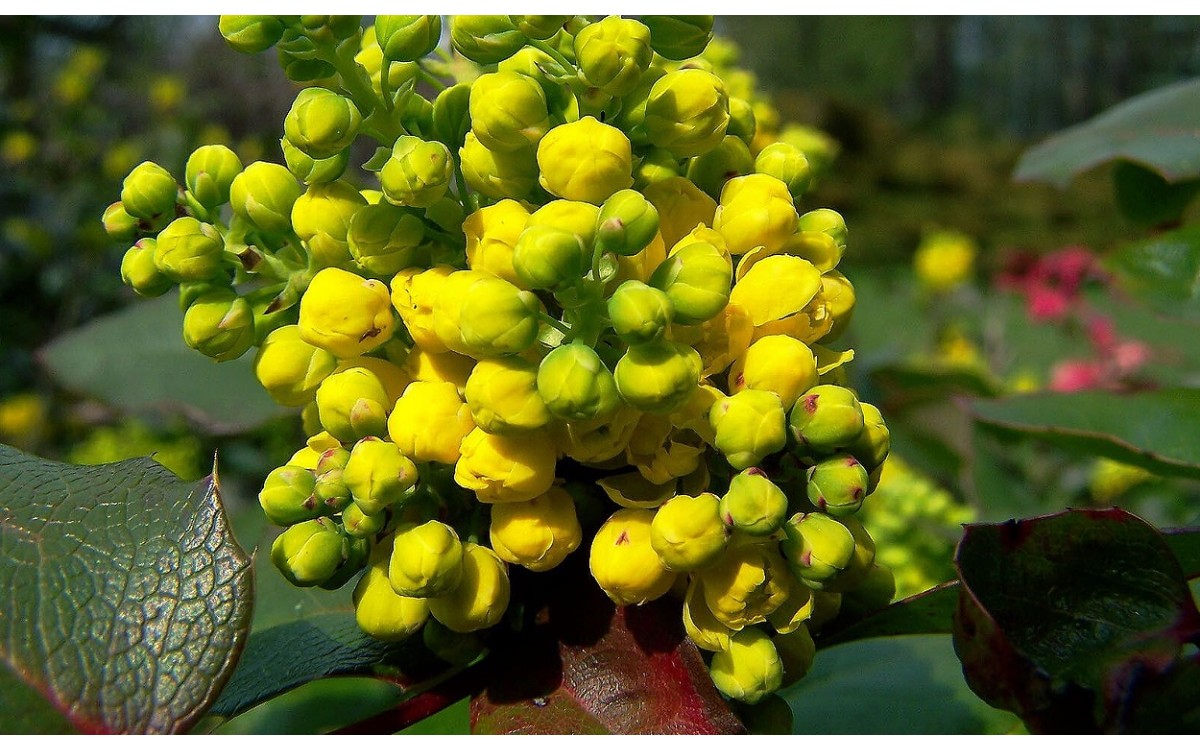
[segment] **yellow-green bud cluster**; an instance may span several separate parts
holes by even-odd
[[[880,592],[872,540],[853,516],[877,481],[890,445],[882,417],[842,385],[853,353],[828,349],[851,319],[855,290],[836,267],[846,248],[846,225],[834,211],[796,209],[822,162],[800,142],[779,140],[779,122],[723,43],[712,43],[712,17],[456,16],[449,21],[450,51],[433,56],[442,27],[438,16],[380,16],[365,30],[357,16],[224,16],[220,31],[235,48],[252,54],[275,46],[288,77],[305,83],[283,120],[283,164],[241,162],[224,146],[203,146],[188,159],[182,186],[163,168],[147,162],[132,172],[103,220],[112,237],[129,244],[121,275],[139,294],[154,295],[180,283],[188,345],[217,360],[233,359],[258,345],[254,373],[276,402],[300,410],[309,441],[265,480],[259,501],[271,522],[287,527],[272,546],[272,560],[295,585],[337,588],[361,573],[353,594],[358,625],[375,637],[394,641],[422,631],[440,653],[459,654],[457,636],[500,624],[510,598],[509,565],[540,573],[560,565],[583,546],[594,581],[620,606],[687,591],[681,615],[692,641],[711,652],[713,682],[730,698],[754,703],[807,670],[813,651],[809,628],[819,628],[860,585]],[[369,140],[375,153],[364,165],[349,163]]]

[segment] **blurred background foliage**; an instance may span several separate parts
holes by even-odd
[[[801,123],[825,133],[837,161],[800,208],[830,207],[843,213],[851,232],[845,270],[859,292],[848,344],[858,349],[854,385],[887,415],[896,456],[863,520],[879,542],[881,561],[895,569],[900,596],[915,593],[954,576],[951,558],[964,522],[1049,513],[1066,507],[1122,505],[1161,526],[1200,522],[1200,485],[986,429],[971,419],[959,398],[1039,391],[1134,391],[1159,386],[1200,385],[1200,337],[1185,335],[1127,297],[1107,269],[1105,257],[1148,233],[1116,209],[1111,165],[1091,170],[1063,189],[1011,180],[1019,156],[1033,143],[1140,92],[1200,75],[1200,18],[976,18],[729,17],[718,20],[717,32],[734,42],[785,122]],[[157,404],[125,410],[52,378],[45,366],[49,343],[138,301],[117,272],[124,250],[106,238],[99,219],[129,169],[147,158],[179,170],[191,149],[208,142],[229,145],[244,161],[281,160],[278,133],[295,91],[269,55],[239,56],[217,34],[215,17],[8,17],[0,18],[0,441],[44,456],[84,464],[151,454],[185,479],[208,473],[215,452],[243,543],[254,545],[264,527],[254,499],[263,476],[303,440],[295,416],[264,417],[233,430]],[[303,731],[293,707],[320,702],[337,687],[322,684],[244,719],[277,731]],[[207,361],[193,352],[197,374],[184,387],[211,390]],[[121,356],[122,341],[108,340],[107,351],[81,352],[100,361]],[[1198,218],[1194,204],[1177,224]],[[237,390],[216,397],[244,398]]]

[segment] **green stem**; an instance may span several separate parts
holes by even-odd
[[[422,62],[418,61],[418,74],[420,78],[434,87],[439,91],[445,90],[450,86],[438,78],[426,68]]]
[[[459,199],[467,213],[473,213],[478,210],[480,206],[478,196],[471,192],[468,188],[461,166],[460,160],[456,158],[452,159],[454,167],[454,176]]]
[[[546,313],[542,312],[539,315],[539,319],[562,333],[569,338],[572,336],[572,329],[561,321]]]
[[[561,65],[567,73],[575,70],[575,65],[563,54],[545,41],[539,40],[528,40],[529,45],[544,52]]]

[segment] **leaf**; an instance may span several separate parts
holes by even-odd
[[[45,461],[0,445],[0,589],[7,599],[0,613],[0,656],[27,682],[38,689],[80,729],[89,732],[179,732],[192,725],[222,689],[246,640],[251,614],[252,586],[250,561],[231,534],[215,476],[195,484],[182,482],[149,458],[97,466],[73,466]]]
[[[490,663],[492,679],[472,703],[472,726],[475,733],[584,734],[719,734],[745,731],[716,691],[697,648],[684,637],[680,601],[665,597],[641,606],[616,608],[577,564],[556,576],[561,585],[531,626],[510,643],[495,644]]]
[[[1200,477],[1200,442],[1194,438],[1200,431],[1200,389],[1179,388],[1135,393],[1084,392],[1078,393],[1039,393],[971,403],[970,409],[976,419],[1004,430],[1029,434],[1065,448],[1103,456],[1142,467],[1157,474]]]
[[[183,315],[171,295],[136,304],[57,338],[40,352],[39,357],[52,376],[66,388],[100,400],[124,412],[182,414],[214,434],[240,433],[287,412],[271,400],[254,376],[251,356],[219,364],[186,347],[181,336]]]
[[[1064,188],[1077,175],[1101,164],[1118,159],[1137,163],[1160,174],[1170,182],[1179,182],[1200,176],[1200,80],[1190,80],[1154,90],[1130,99],[1081,124],[1063,131],[1025,152],[1016,166],[1013,179],[1019,182],[1042,181]]]
[[[1133,222],[1145,227],[1165,226],[1178,222],[1185,209],[1200,187],[1200,183],[1194,180],[1175,184],[1169,182],[1155,172],[1133,162],[1119,161],[1113,167],[1114,186],[1117,203],[1122,213]]]
[[[13,674],[7,666],[0,662],[0,734],[68,734],[76,731],[70,721],[32,687]]]
[[[1123,247],[1107,259],[1106,264],[1113,272],[1121,288],[1166,317],[1195,323],[1200,322],[1200,227],[1192,226],[1161,234]],[[1187,334],[1195,338],[1196,330],[1187,330]]]
[[[952,630],[952,618],[958,599],[958,581],[951,581],[894,603],[863,618],[838,627],[837,622],[823,630],[816,639],[818,647],[822,649],[853,641],[877,637],[922,634],[949,634]]]
[[[809,674],[780,693],[793,710],[794,734],[970,734],[1009,732],[1020,727],[1020,721],[1010,713],[993,708],[974,695],[967,686],[948,635],[912,635],[900,637],[872,638],[820,651]]]
[[[1035,731],[1066,732],[1119,731],[1173,731],[1171,726],[1140,726],[1131,721],[1148,699],[1161,694],[1187,665],[1179,660],[1183,644],[1200,638],[1200,618],[1178,561],[1157,531],[1140,519],[1120,509],[1070,511],[1034,519],[968,526],[955,557],[962,583],[955,619],[954,640],[969,686],[992,705],[1014,711]],[[1181,714],[1198,707],[1179,706]]]
[[[274,699],[259,705],[222,724],[214,732],[218,734],[323,734],[331,732],[390,708],[403,699],[403,689],[393,684],[377,679],[362,677],[337,677],[310,681]]]

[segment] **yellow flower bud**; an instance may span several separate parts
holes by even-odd
[[[714,562],[724,553],[728,539],[728,531],[718,512],[719,498],[710,492],[695,496],[679,495],[669,500],[659,508],[653,519],[651,527],[651,545],[667,569],[675,571],[688,571],[700,569]]]
[[[424,224],[418,215],[387,203],[364,206],[355,213],[350,223],[346,237],[349,250],[359,268],[369,274],[382,276],[393,275],[403,269],[413,265],[418,256],[420,245],[425,237]]]
[[[582,535],[573,499],[565,489],[554,487],[546,493],[526,502],[497,504],[491,510],[490,538],[493,549],[501,559],[538,572],[552,569],[561,563],[569,553],[578,548]]]
[[[680,240],[699,225],[712,226],[718,203],[684,177],[671,177],[655,183],[647,187],[644,192],[646,197],[658,210],[660,222],[660,233],[666,247],[675,247]]]
[[[421,524],[404,524],[396,532],[388,570],[391,587],[397,594],[425,599],[443,595],[453,591],[460,582],[463,572],[464,549],[456,532],[449,526],[434,519]]]
[[[537,161],[540,172],[539,182],[548,192],[563,198],[591,203],[598,206],[614,193],[632,185],[632,154],[629,139],[622,131],[588,116],[577,121],[560,125],[550,130],[538,145]]]
[[[295,407],[303,406],[314,398],[318,388],[325,377],[332,373],[337,363],[333,355],[304,341],[301,337],[299,327],[292,325],[279,328],[271,332],[263,342],[256,356],[254,367],[256,377],[274,400],[284,406]]]
[[[431,206],[445,196],[453,176],[453,160],[447,146],[437,141],[427,141],[417,137],[405,135],[399,137],[393,146],[392,153],[379,173],[380,184],[386,200],[394,205],[424,208]]]
[[[460,458],[455,467],[454,481],[461,487],[474,491],[481,502],[491,503],[528,501],[548,491],[554,482],[557,448],[547,433],[539,432],[504,435],[491,435],[476,427],[462,442]]]
[[[714,216],[713,226],[726,240],[731,253],[741,255],[761,245],[769,251],[780,249],[797,230],[799,218],[786,184],[774,177],[762,174],[752,174],[728,180],[721,193],[721,199]]]
[[[387,411],[391,404],[381,382],[375,375],[366,369],[355,367],[326,377],[319,386],[316,393],[319,417],[324,428],[340,440],[349,442],[368,435],[386,435]]]
[[[656,413],[666,413],[674,410],[687,401],[701,378],[701,363],[699,355],[689,347],[669,341],[660,341],[630,347],[617,363],[614,374],[619,393],[626,403],[639,409]]]
[[[710,674],[717,689],[727,697],[747,704],[756,704],[779,689],[783,680],[783,665],[775,646],[769,637],[759,629],[748,628],[731,636],[729,649],[715,654],[710,666]]]
[[[394,323],[388,288],[381,281],[364,279],[358,275],[336,268],[325,268],[317,273],[300,301],[299,324],[301,338],[312,345],[320,347],[340,357],[352,357],[364,354],[391,338]]]
[[[355,588],[353,596],[356,622],[365,633],[380,640],[389,641],[403,640],[419,631],[428,618],[429,610],[426,600],[396,594],[389,581],[388,570],[391,548],[390,539],[388,544],[377,547],[371,563]]]
[[[412,380],[404,369],[388,360],[373,356],[360,356],[339,361],[333,373],[340,373],[353,368],[362,368],[372,373],[383,387],[386,397],[384,405],[390,407],[404,392],[406,388]]]
[[[564,455],[582,463],[600,463],[614,458],[622,453],[628,445],[636,429],[640,414],[636,409],[621,405],[614,414],[606,418],[591,420],[584,422],[555,422],[556,437]]]
[[[484,74],[472,82],[469,105],[472,131],[483,145],[492,151],[507,152],[536,146],[550,128],[550,123],[545,95],[537,80],[512,72],[504,71]]]
[[[355,138],[362,120],[361,114],[353,101],[333,91],[318,87],[310,87],[302,90],[297,96],[284,121],[285,135],[290,142],[313,158],[320,159],[331,157],[351,145]]]
[[[553,419],[537,387],[538,365],[518,357],[478,360],[466,381],[465,397],[476,425],[491,434],[512,433],[532,430],[545,426]]]
[[[817,385],[819,379],[814,352],[804,343],[787,336],[773,335],[757,339],[733,364],[729,374],[729,389],[734,393],[747,389],[771,391],[779,395],[784,410],[790,410],[802,393]]]
[[[434,308],[434,328],[441,341],[451,350],[477,358],[516,354],[528,349],[536,340],[541,303],[533,293],[519,288],[493,275],[476,271],[459,271],[450,275],[440,289]]]
[[[717,620],[731,629],[738,630],[764,621],[787,600],[789,592],[789,577],[785,562],[771,543],[764,544],[734,543],[715,564],[699,573],[703,582],[705,600]]]
[[[350,260],[351,256],[347,235],[352,220],[356,212],[367,205],[366,201],[354,186],[347,182],[339,180],[333,182],[313,184],[294,202],[291,213],[292,227],[301,240],[305,243],[320,267],[341,265]]]
[[[699,69],[683,69],[665,75],[654,83],[646,102],[645,119],[641,126],[650,142],[655,146],[669,150],[678,158],[697,156],[717,146],[725,136],[729,121],[728,98],[723,81],[714,74]]]
[[[714,442],[733,468],[741,470],[758,464],[767,456],[783,449],[787,438],[786,415],[778,395],[772,391],[743,390],[714,403],[709,417],[716,434]]]
[[[577,33],[574,39],[575,55],[582,74],[589,84],[613,96],[621,97],[636,87],[642,74],[649,67],[653,55],[650,31],[645,25],[635,20],[611,16],[588,25]]]
[[[676,574],[666,569],[651,544],[651,526],[655,511],[639,509],[625,509],[614,512],[595,534],[590,551],[589,562],[591,574],[610,599],[620,606],[642,604],[664,595],[675,582]]]
[[[238,358],[252,346],[255,338],[253,313],[249,304],[244,298],[238,297],[233,290],[218,288],[202,294],[189,305],[183,321],[183,338],[187,345],[220,363]]]
[[[372,437],[367,437],[357,442],[351,452],[342,476],[355,502],[364,513],[374,515],[405,499],[417,480],[417,471],[414,463],[401,453],[395,444]]]
[[[529,195],[538,184],[538,167],[535,150],[532,146],[507,152],[490,150],[480,142],[473,132],[468,132],[459,153],[464,176],[470,188],[488,197],[495,199],[511,198],[520,199]]]
[[[466,633],[491,627],[499,623],[508,605],[510,596],[510,582],[505,564],[490,548],[468,542],[464,546],[461,578],[458,586],[451,592],[428,600],[430,611],[436,620],[454,632]]]
[[[777,255],[761,259],[734,286],[730,296],[730,303],[741,306],[748,312],[755,327],[759,327],[794,316],[802,311],[820,291],[821,273],[807,260],[785,255]]]
[[[434,354],[448,352],[447,347],[437,335],[434,325],[434,308],[442,286],[454,269],[449,266],[440,265],[429,269],[409,268],[396,274],[390,284],[392,304],[399,314],[415,344],[423,351]]]
[[[821,286],[821,295],[825,300],[832,323],[830,329],[820,340],[829,343],[839,338],[851,321],[856,299],[854,288],[848,279],[838,271],[831,271],[822,275]]]
[[[504,199],[493,205],[484,207],[468,216],[462,226],[466,239],[466,255],[469,267],[473,270],[491,273],[523,289],[528,288],[515,271],[513,265],[514,248],[529,220],[530,212],[516,200]]]
[[[417,462],[435,462],[454,465],[460,457],[460,446],[463,439],[475,426],[469,409],[460,397],[456,386],[450,382],[436,383],[415,382],[408,386],[401,398],[397,400],[388,421],[388,433],[402,453]]]
[[[438,383],[439,382],[449,382],[454,384],[460,393],[464,392],[468,378],[475,363],[471,358],[451,352],[430,353],[415,347],[406,358],[403,369],[414,381]]]
[[[728,650],[730,637],[734,632],[715,618],[704,599],[703,586],[699,576],[693,576],[689,583],[684,601],[682,617],[686,633],[699,648],[709,651],[721,651]]]

